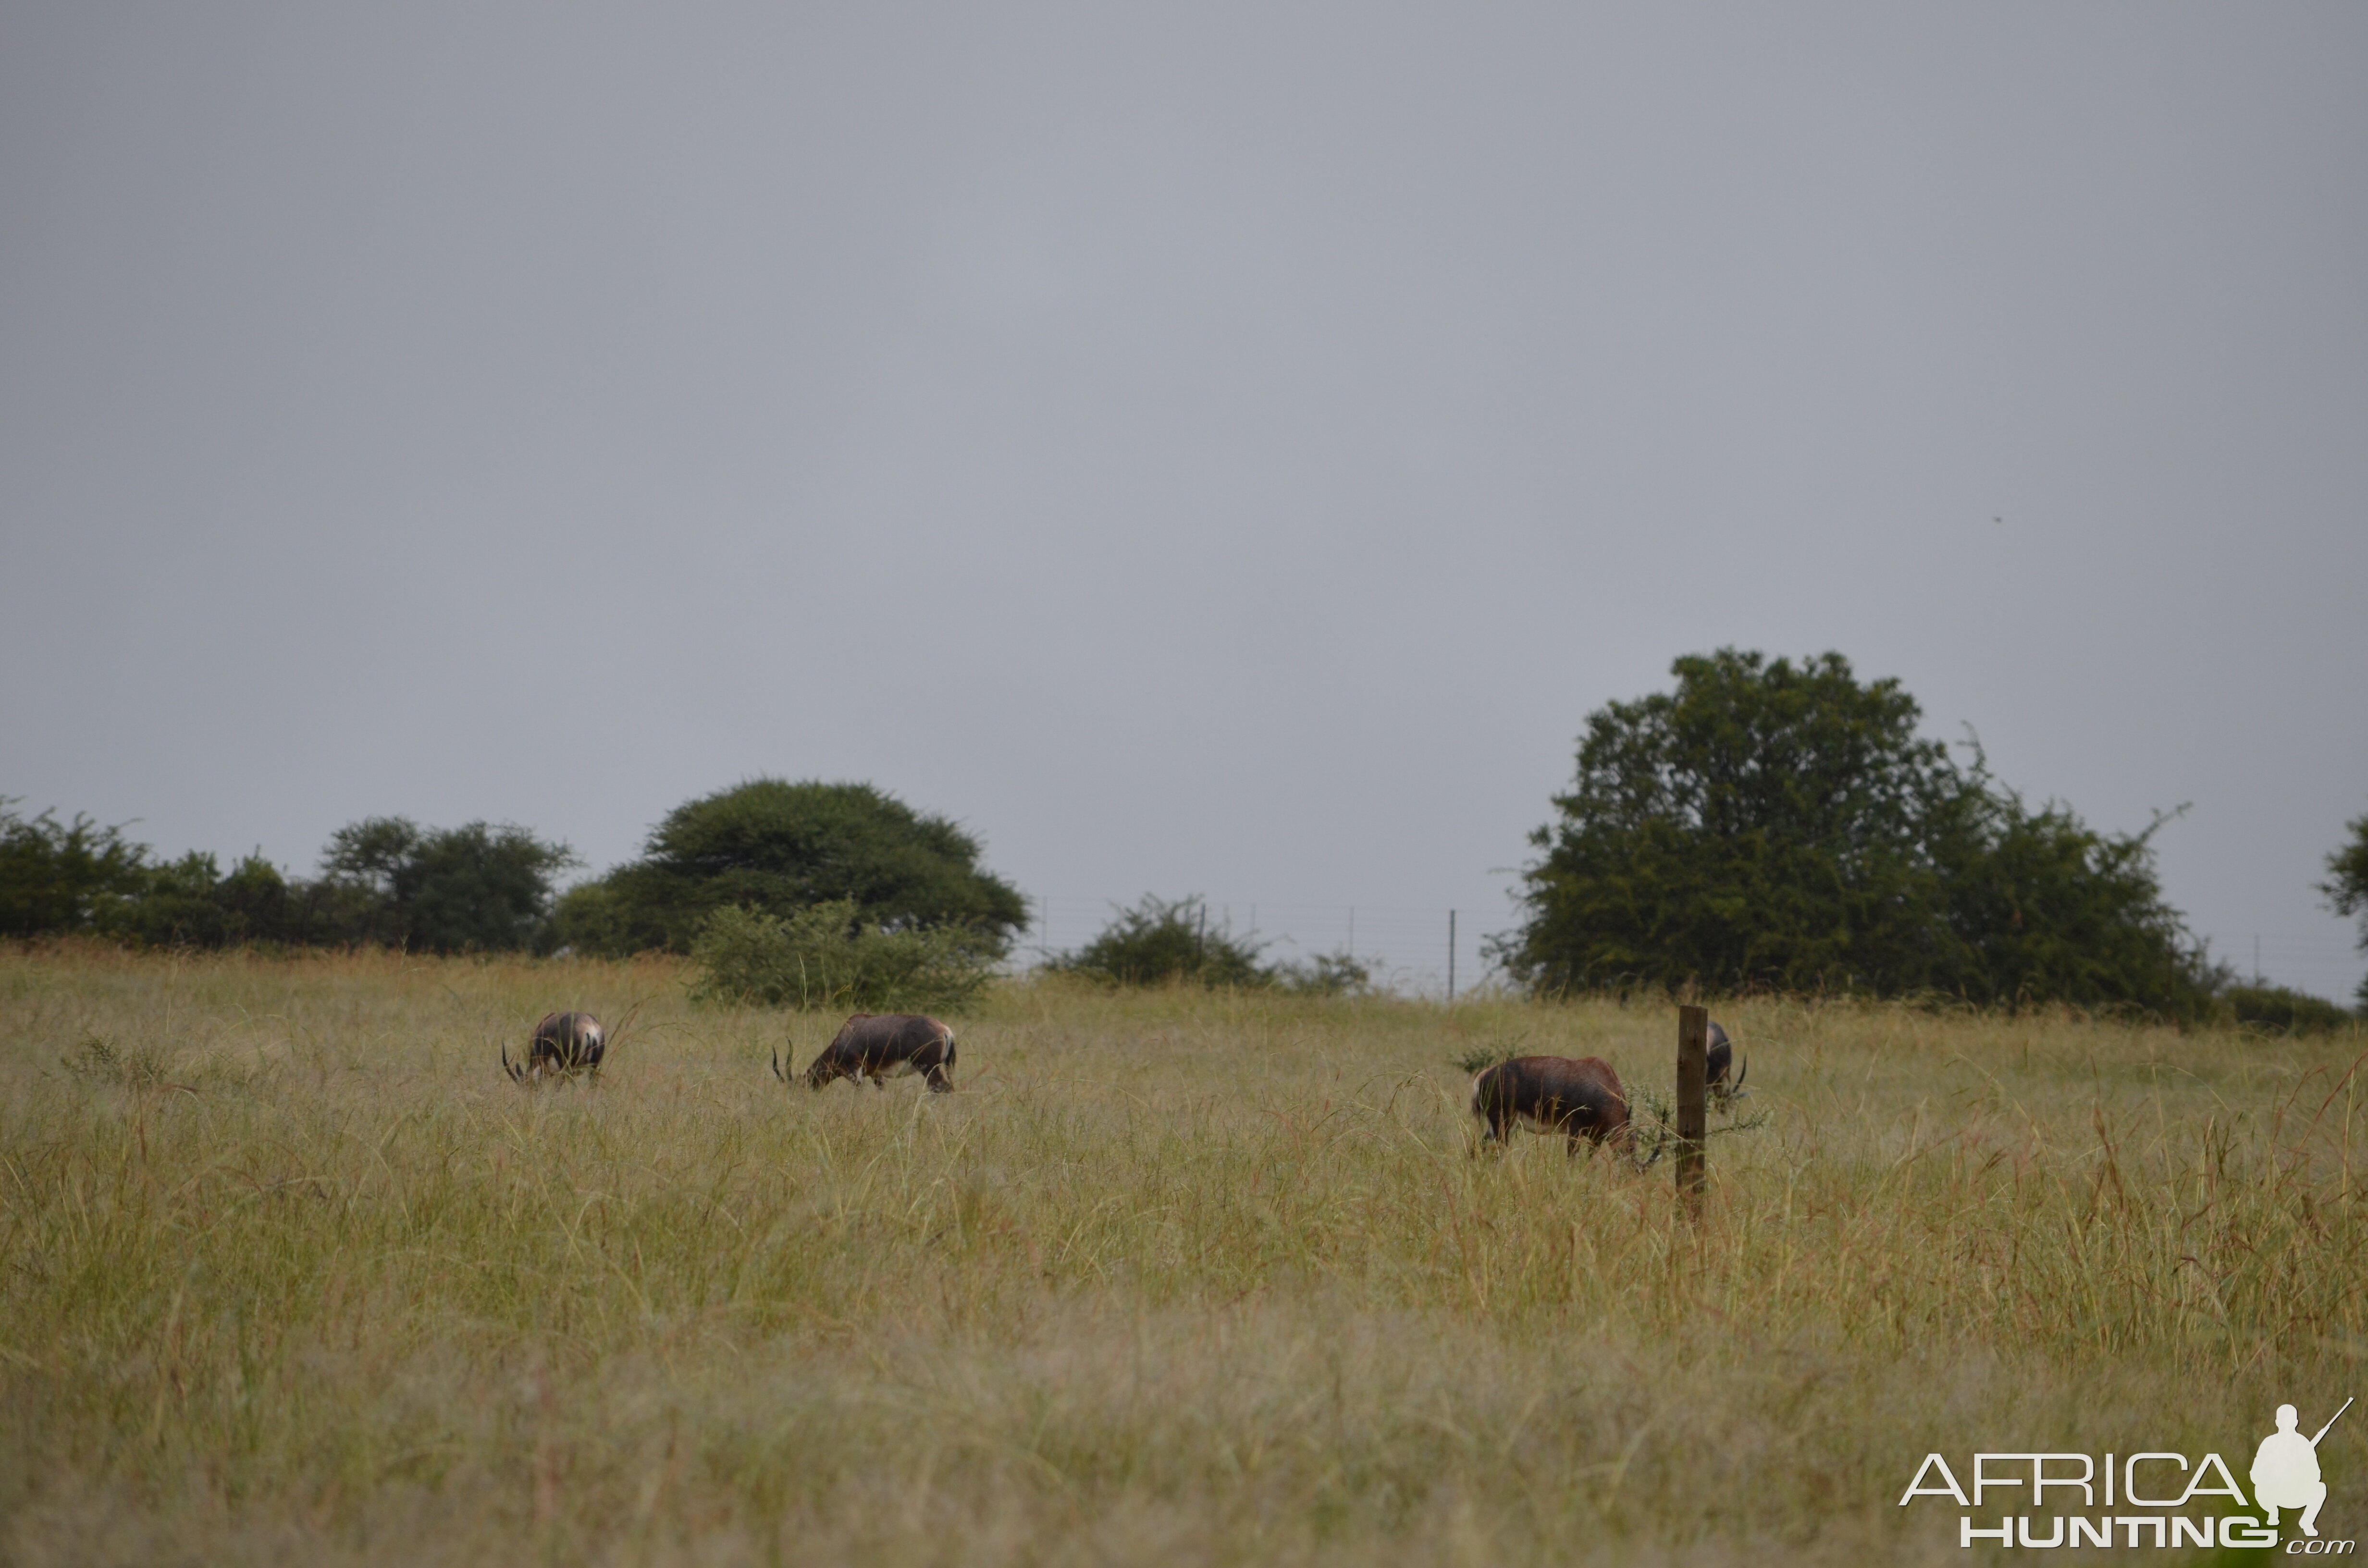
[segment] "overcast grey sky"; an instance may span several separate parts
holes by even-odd
[[[1941,737],[1975,725],[2004,780],[2116,831],[2192,801],[2157,841],[2168,892],[2224,954],[2326,994],[2348,995],[2362,966],[2311,886],[2368,790],[2368,7],[2309,6],[0,6],[0,793],[122,822],[149,843],[311,865],[333,828],[367,813],[523,822],[608,866],[677,801],[757,774],[871,780],[983,835],[992,866],[1063,910],[1154,890],[1226,902],[1465,910],[1466,933],[1510,923],[1504,890],[1594,708],[1667,686],[1673,656],[1722,645],[1848,654],[1862,675],[1900,676]]]

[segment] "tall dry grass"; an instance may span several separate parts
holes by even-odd
[[[1132,1562],[1955,1560],[1954,1510],[1894,1506],[1926,1450],[2243,1449],[2279,1401],[2356,1389],[2368,1346],[2358,1035],[2292,1041],[2086,1022],[1754,1001],[1717,1011],[1748,1051],[1761,1132],[1713,1141],[1705,1221],[1678,1219],[1666,1165],[1641,1177],[1538,1138],[1474,1159],[1461,1075],[1444,1063],[1481,1044],[1600,1056],[1666,1093],[1676,1029],[1667,1010],[1482,1000],[1461,1006],[1008,984],[960,1023],[959,1095],[782,1088],[765,1067],[776,1045],[810,1055],[832,1019],[689,1008],[671,965],[122,956],[63,950],[0,957],[0,1557],[17,1562]],[[611,1018],[646,999],[598,1085],[520,1092],[495,1062],[548,1008],[583,1006]],[[2327,1439],[2330,1523],[2358,1507],[2367,1456],[2355,1422]]]

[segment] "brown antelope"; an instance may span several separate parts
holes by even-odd
[[[875,1088],[884,1088],[883,1078],[918,1073],[924,1076],[931,1093],[949,1093],[954,1088],[948,1072],[956,1060],[953,1031],[945,1024],[927,1016],[856,1014],[850,1017],[830,1043],[822,1050],[803,1074],[807,1086],[818,1091],[841,1076],[872,1083]],[[775,1075],[787,1084],[790,1076],[776,1052],[772,1065]]]
[[[605,1051],[606,1035],[602,1024],[590,1013],[571,1012],[547,1014],[535,1028],[524,1063],[513,1064],[507,1057],[506,1044],[502,1049],[502,1065],[513,1081],[524,1085],[540,1081],[545,1075],[556,1077],[586,1070],[596,1077]]]
[[[1568,1138],[1568,1153],[1575,1154],[1582,1139],[1625,1153],[1632,1145],[1629,1108],[1616,1072],[1601,1059],[1525,1056],[1506,1061],[1479,1072],[1472,1081],[1471,1110],[1486,1125],[1482,1142],[1506,1142],[1516,1123],[1526,1123],[1540,1132],[1562,1132]]]

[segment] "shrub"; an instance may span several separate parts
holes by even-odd
[[[87,931],[102,927],[118,903],[141,893],[150,874],[146,846],[126,840],[120,826],[101,826],[80,813],[68,824],[60,824],[51,811],[28,820],[14,812],[15,799],[0,796],[0,937],[22,937]]]
[[[2331,1032],[2353,1021],[2353,1016],[2333,1002],[2282,985],[2233,986],[2222,993],[2222,1000],[2236,1023],[2272,1032],[2295,1034]]]
[[[1258,962],[1264,944],[1233,934],[1228,925],[1211,931],[1204,900],[1194,895],[1170,902],[1147,894],[1136,907],[1119,910],[1104,930],[1082,949],[1053,957],[1044,967],[1054,971],[1074,973],[1125,986],[1195,983],[1207,986],[1260,987],[1276,983],[1277,972]]]
[[[665,949],[669,945],[664,924],[639,918],[639,912],[609,877],[575,884],[557,897],[539,945],[545,951],[564,949],[585,955],[625,956],[639,952]]]
[[[334,879],[291,881],[258,853],[244,858],[225,875],[211,854],[193,851],[176,861],[149,865],[138,892],[112,902],[97,924],[103,932],[141,945],[215,948],[250,944],[341,946],[401,939],[401,926],[389,916],[381,895],[361,885]]]
[[[233,881],[223,877],[213,855],[193,851],[176,861],[148,867],[144,885],[137,895],[120,902],[105,923],[113,933],[149,945],[222,947],[255,937],[267,939],[275,933],[250,932],[245,914],[224,891]],[[268,862],[245,862],[232,875],[238,881],[233,893],[252,892],[267,877],[285,897],[285,884]]]
[[[137,1089],[156,1088],[166,1084],[164,1050],[153,1041],[120,1049],[110,1038],[86,1033],[74,1048],[60,1056],[59,1064],[70,1076],[86,1083],[116,1085]]]
[[[1288,994],[1311,996],[1361,995],[1372,990],[1372,968],[1345,952],[1314,955],[1305,960],[1295,960],[1277,966],[1272,971],[1275,983]]]
[[[690,992],[695,1000],[816,1009],[930,1012],[958,1010],[973,1000],[991,980],[996,955],[964,929],[888,928],[866,920],[853,900],[841,900],[807,906],[783,917],[731,905],[710,915],[692,947],[691,960],[699,973]]]
[[[2161,893],[2153,860],[2152,837],[2172,816],[2161,815],[2141,834],[2100,835],[2061,806],[2032,812],[2014,792],[1996,786],[1978,767],[1966,774],[1959,835],[1935,844],[1946,933],[1929,984],[1984,1005],[2046,1001],[2098,1008],[2129,1004],[2169,1017],[2198,1019],[2213,1013],[2212,997],[2231,978],[2225,967],[2211,963]]]
[[[544,844],[525,828],[476,822],[451,830],[422,829],[404,818],[370,818],[339,828],[323,855],[324,881],[364,895],[348,905],[360,920],[347,940],[401,943],[415,949],[442,953],[526,949],[533,945],[552,907],[553,876],[575,858],[565,844]]]

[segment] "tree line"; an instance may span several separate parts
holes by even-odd
[[[545,844],[525,829],[478,823],[450,830],[423,829],[402,818],[368,818],[338,830],[322,854],[318,877],[291,879],[258,853],[244,858],[224,873],[213,854],[199,852],[163,861],[117,826],[99,825],[84,814],[62,823],[51,811],[26,818],[14,800],[0,799],[0,937],[88,935],[143,945],[200,947],[393,945],[439,952],[531,948],[546,926],[555,873],[575,861],[564,845]]]
[[[959,930],[965,945],[1000,960],[1027,920],[1019,892],[977,865],[982,846],[948,819],[925,815],[870,786],[755,780],[683,804],[658,824],[640,858],[559,892],[559,874],[582,863],[570,847],[519,826],[482,822],[439,830],[395,817],[365,818],[334,833],[312,878],[289,877],[257,852],[224,871],[211,853],[162,860],[118,827],[46,812],[29,818],[0,798],[0,937],[86,935],[149,945],[399,946],[432,953],[571,950],[608,957],[654,950],[690,953],[713,915],[725,907],[781,916],[839,901],[876,926]]]
[[[1994,1007],[2057,1002],[2183,1018],[2221,1016],[2282,1028],[2329,1027],[2347,1016],[2333,1004],[2280,987],[2238,986],[2162,895],[2151,843],[2169,817],[2135,835],[2100,833],[2061,803],[2034,807],[1991,775],[1976,743],[1964,762],[1918,731],[1921,709],[1896,680],[1861,681],[1838,653],[1794,662],[1726,649],[1674,662],[1675,689],[1607,706],[1588,718],[1573,784],[1532,837],[1517,926],[1489,940],[1488,956],[1515,985],[1545,995],[1640,989],[1924,995]],[[364,818],[334,833],[311,877],[289,877],[257,852],[224,870],[209,853],[167,860],[88,816],[24,815],[0,797],[0,938],[80,934],[145,945],[398,946],[424,952],[682,953],[695,960],[706,995],[773,1004],[959,1006],[1009,956],[1028,917],[1019,889],[983,867],[978,838],[867,784],[757,778],[681,804],[656,824],[638,858],[561,891],[560,875],[582,863],[568,846],[511,824],[429,828],[398,817]],[[1269,965],[1257,941],[1211,926],[1201,900],[1145,897],[1076,951],[1042,954],[1045,968],[1115,984],[1194,983],[1334,994],[1370,988],[1372,973],[1342,954]],[[2332,856],[2320,892],[2368,936],[2368,815]]]

